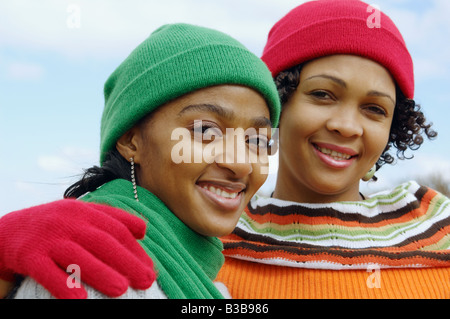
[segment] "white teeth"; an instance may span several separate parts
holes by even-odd
[[[321,152],[331,157],[336,160],[347,160],[351,158],[351,155],[346,154],[337,152],[336,151],[324,148],[322,148],[316,145],[316,148]]]
[[[214,186],[210,186],[204,185],[203,188],[208,190],[213,193],[217,194],[217,195],[222,197],[227,198],[233,199],[237,197],[238,193],[234,192],[235,193],[229,193],[219,188],[215,188]]]

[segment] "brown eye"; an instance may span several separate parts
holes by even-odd
[[[216,125],[214,123],[202,121],[195,121],[194,125],[193,125],[192,129],[194,133],[194,138],[200,139],[203,141],[211,141],[215,139],[215,137],[220,137],[224,136],[220,128]]]
[[[309,93],[312,97],[320,100],[324,100],[333,99],[333,97],[329,92],[322,90],[317,90]]]
[[[373,114],[381,115],[385,116],[387,115],[386,111],[382,107],[375,105],[369,105],[368,107],[367,105],[365,109],[369,112]]]
[[[269,145],[269,141],[267,137],[266,136],[258,135],[257,136],[253,136],[248,138],[246,142],[252,150],[253,149],[267,149]]]

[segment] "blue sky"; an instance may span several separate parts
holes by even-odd
[[[0,214],[61,198],[65,188],[77,180],[83,169],[98,163],[99,126],[103,103],[103,84],[108,76],[132,50],[154,30],[165,23],[182,22],[192,23],[217,29],[234,36],[260,57],[269,30],[276,21],[303,1],[281,0],[178,0],[150,1],[134,0],[126,1],[86,0],[82,1],[48,0],[1,0],[0,5],[0,149]],[[422,105],[424,112],[439,133],[438,139],[424,144],[412,160],[398,163],[391,167],[385,166],[378,174],[379,182],[364,187],[366,192],[377,191],[405,180],[436,172],[450,181],[450,108],[449,104],[450,72],[450,0],[375,0],[368,3],[377,5],[394,20],[403,34],[414,60],[416,80],[416,101]],[[269,190],[276,174],[271,174],[264,189]]]

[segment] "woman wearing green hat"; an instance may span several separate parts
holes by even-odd
[[[212,283],[224,261],[221,241],[216,237],[231,233],[244,208],[266,178],[267,151],[272,127],[277,125],[280,107],[278,95],[269,71],[263,62],[239,43],[221,32],[186,24],[174,24],[161,27],[135,49],[105,82],[105,104],[101,125],[101,166],[89,169],[82,179],[67,190],[66,197],[78,198],[82,201],[66,200],[48,204],[51,210],[59,210],[57,204],[74,214],[87,202],[106,205],[125,210],[145,221],[146,231],[140,243],[153,261],[158,279],[148,290],[144,284],[138,285],[139,290],[129,289],[121,297],[128,298],[221,298],[227,295],[226,289],[222,292]],[[19,263],[35,264],[24,256],[29,252],[23,249],[21,254],[8,254],[7,250],[27,245],[10,239],[18,234],[5,235],[16,215],[12,213],[2,217],[2,246],[1,269],[17,269]],[[16,298],[67,297],[68,290],[46,286],[52,280],[35,278],[51,290],[51,294],[28,276],[16,292]],[[50,249],[61,251],[55,261],[62,268],[84,262],[82,258],[71,258],[72,245],[63,249]],[[108,245],[102,244],[102,236],[97,233],[85,236],[85,244],[95,246],[105,256],[115,254]],[[90,270],[85,272],[81,263],[79,270],[82,278],[93,287],[99,286]],[[94,289],[88,286],[88,296],[92,298],[103,296]],[[30,216],[44,209],[44,205],[29,209]],[[36,268],[42,267],[41,256],[34,257]],[[29,254],[39,250],[39,238]],[[84,297],[84,289],[80,287],[78,297]],[[49,228],[46,237],[51,237],[53,232]],[[112,230],[105,224],[105,233]]]

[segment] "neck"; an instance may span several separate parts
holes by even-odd
[[[318,185],[314,189],[312,184],[295,178],[292,173],[282,173],[285,171],[282,166],[280,166],[276,183],[275,189],[272,196],[274,198],[301,203],[327,203],[347,201],[360,201],[364,199],[359,190],[359,183],[356,183],[345,189],[333,188],[333,185],[328,184],[324,185]]]

